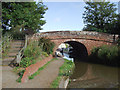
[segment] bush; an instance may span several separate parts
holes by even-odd
[[[31,65],[32,63],[33,61],[34,63],[33,59],[34,61],[33,57],[26,57],[22,59],[20,63],[20,66],[23,67],[27,67]]]
[[[118,56],[118,47],[116,46],[102,46],[101,48],[100,46],[98,53],[98,57],[102,59],[113,60]]]
[[[38,43],[34,41],[35,42],[31,42],[24,51],[24,56],[27,57],[34,57],[34,58],[38,57],[41,53],[40,54],[41,50],[41,49],[38,45]]]
[[[53,53],[53,49],[55,45],[52,41],[51,43],[51,40],[46,38],[47,37],[43,37],[39,39],[39,44],[38,44],[42,49],[42,50],[48,54],[52,54]]]
[[[97,61],[105,64],[106,62],[108,64],[109,63],[113,64],[117,64],[119,59],[119,54],[120,50],[119,47],[115,46],[110,46],[105,45],[95,48],[93,48],[91,52],[91,56],[97,59],[98,60],[100,61]]]
[[[105,46],[103,46],[99,48],[98,53],[98,57],[103,60],[105,59],[106,61],[107,57],[107,56],[109,52],[109,47]]]
[[[20,65],[22,67],[27,67],[31,65],[32,64],[36,63],[37,60],[35,59],[38,58],[38,57],[41,53],[42,51],[40,47],[38,46],[38,42],[36,41],[32,41],[34,42],[30,42],[26,49],[24,51],[24,58],[21,60]]]
[[[91,51],[91,55],[95,55],[96,53],[96,56],[99,49],[99,47],[94,47]]]

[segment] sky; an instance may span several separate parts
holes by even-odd
[[[42,2],[48,7],[48,11],[47,9],[45,16],[44,14],[45,19],[44,17],[45,21],[46,19],[46,23],[43,27],[42,25],[43,30],[39,32],[48,31],[65,31],[63,30],[68,31],[81,31],[83,28],[85,24],[83,22],[83,18],[82,18],[84,10],[85,12],[84,6],[87,5],[83,2]],[[116,7],[118,7],[118,3],[116,2],[113,3],[117,5]]]
[[[42,28],[45,30],[81,30],[83,28],[84,24],[83,25],[82,15],[84,11],[84,9],[85,3],[83,2],[46,2],[43,4],[47,5],[48,9],[44,17],[45,17],[46,22],[47,22]]]

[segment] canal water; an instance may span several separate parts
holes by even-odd
[[[107,66],[99,64],[95,64],[86,62],[83,62],[84,60],[81,61],[79,57],[79,59],[77,58],[78,59],[74,58],[69,58],[69,55],[68,54],[64,54],[64,58],[71,60],[75,63],[75,68],[73,73],[70,77],[70,81],[72,82],[69,83],[67,88],[118,88],[119,82],[118,84],[119,80],[119,74],[120,68]]]

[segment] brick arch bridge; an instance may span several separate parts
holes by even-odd
[[[30,39],[37,40],[41,37],[47,37],[51,39],[55,44],[54,53],[58,47],[61,43],[68,42],[78,42],[85,46],[88,53],[89,54],[90,54],[90,50],[94,47],[97,47],[103,45],[111,45],[113,42],[113,35],[111,34],[102,33],[98,32],[84,31],[55,31],[51,32],[47,32],[37,33],[30,37],[28,38]]]
[[[83,55],[81,54],[87,53],[88,55],[90,54],[90,50],[94,47],[97,47],[103,45],[112,45],[113,43],[113,35],[104,33],[93,32],[87,31],[56,31],[52,32],[47,32],[37,33],[32,36],[28,37],[28,39],[33,40],[37,40],[41,37],[47,37],[49,38],[56,44],[54,48],[54,53],[58,47],[61,43],[67,43],[71,45],[72,45],[73,49],[75,48],[78,52],[78,55]],[[91,80],[95,79],[95,77],[93,73],[92,66],[88,65],[87,67],[86,65],[86,70],[83,76],[77,79],[80,80],[85,80],[90,79],[88,80],[92,79]]]

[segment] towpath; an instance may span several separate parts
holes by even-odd
[[[53,79],[54,81],[58,75],[59,71],[59,67],[64,63],[64,60],[62,59],[57,59],[59,60],[55,60],[49,63],[44,70],[40,71],[40,74],[34,77],[34,79],[30,80],[26,81],[28,82],[22,83],[17,83],[16,80],[18,77],[18,75],[17,75],[13,72],[11,67],[5,66],[3,67],[2,78],[2,88],[49,88],[51,83],[52,83]]]

